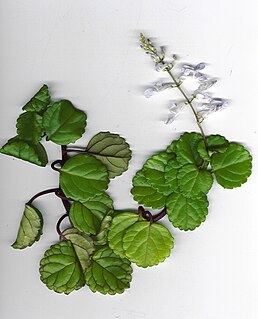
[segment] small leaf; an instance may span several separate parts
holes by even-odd
[[[176,151],[176,145],[178,141],[177,140],[173,140],[169,146],[167,147],[166,152],[170,154],[172,153],[173,155]]]
[[[107,189],[109,181],[108,177],[108,173],[104,164],[102,164],[99,160],[92,156],[79,154],[71,158],[65,163],[61,169],[60,174],[60,184],[63,191],[66,197],[76,200],[86,201],[98,195],[100,195]]]
[[[101,223],[98,233],[94,236],[92,236],[94,243],[96,246],[101,245],[105,245],[107,244],[107,240],[108,230],[109,230],[112,219],[113,218],[109,215],[108,215],[104,217]]]
[[[171,159],[174,156],[165,152],[160,153],[153,156],[149,159],[146,162],[143,167],[144,170],[144,174],[149,184],[160,193],[164,194],[165,196],[169,195],[172,191],[166,184],[165,175],[165,170],[166,166]]]
[[[178,182],[177,177],[178,171],[181,166],[175,159],[171,159],[168,163],[165,168],[165,183],[170,190],[170,192],[171,194],[173,190],[174,192],[178,187]]]
[[[85,131],[86,121],[86,114],[82,111],[76,109],[70,101],[66,100],[62,100],[55,103],[49,107],[46,111],[43,116],[43,125],[45,129],[48,139],[59,145],[66,145],[74,142],[82,136]]]
[[[25,204],[25,208],[20,224],[16,240],[11,246],[15,249],[23,249],[32,245],[36,241],[38,241],[42,233],[43,223],[43,219],[42,215],[39,210],[30,204]]]
[[[216,179],[219,184],[225,188],[232,189],[232,188],[241,186],[242,184],[246,182],[251,173],[252,165],[252,158],[250,154],[242,145],[234,143],[230,143],[226,151],[223,153],[212,154],[211,161],[212,170],[215,175]]]
[[[131,190],[131,192],[134,198],[134,200],[143,205],[147,207],[151,207],[154,209],[158,209],[164,207],[166,199],[164,195],[160,193],[150,185],[145,176],[143,170],[139,170],[136,174],[133,179],[133,186],[134,186]]]
[[[111,226],[108,235],[109,246],[119,257],[124,258],[126,257],[124,252],[123,243],[123,238],[127,229],[139,220],[139,215],[135,213],[129,212],[124,212],[117,215],[113,218]]]
[[[172,222],[173,226],[185,231],[189,230],[193,230],[201,224],[205,220],[208,213],[208,201],[206,195],[202,195],[197,198],[189,198],[179,193],[172,193],[168,198],[166,203],[168,218]]]
[[[51,246],[45,253],[43,257],[40,262],[40,270],[41,277],[42,282],[46,284],[49,289],[53,290],[58,293],[63,293],[68,294],[75,290],[79,289],[86,284],[85,283],[84,275],[82,270],[81,265],[71,241],[65,240]]]
[[[125,251],[126,256],[130,261],[136,263],[140,267],[148,267],[156,265],[163,261],[170,256],[170,252],[174,245],[173,238],[167,228],[160,224],[152,223],[145,221],[140,221],[135,223],[127,229],[125,234],[123,237],[123,247]]]
[[[128,167],[128,163],[131,158],[131,151],[127,143],[124,138],[120,137],[119,135],[108,132],[100,132],[91,139],[86,149],[87,152],[89,152],[97,158],[104,164],[105,164],[108,170],[110,178],[120,175],[125,171],[126,171]]]
[[[200,166],[202,162],[202,160],[198,152],[197,153],[197,148],[198,144],[201,139],[201,135],[198,133],[193,132],[191,133],[185,132],[187,133],[182,134],[176,145],[176,150],[177,160],[181,165],[190,164],[194,164],[198,166]]]
[[[62,232],[62,238],[63,236],[66,240],[70,240],[81,265],[83,272],[86,268],[90,266],[90,261],[91,263],[90,257],[95,250],[94,244],[92,238],[87,235],[80,232],[75,228],[69,228]]]
[[[46,165],[48,161],[47,155],[45,149],[41,143],[34,145],[24,141],[20,140],[19,137],[15,137],[11,139],[0,149],[1,153],[15,157],[26,161],[30,162],[39,166],[46,166]]]
[[[92,262],[90,267],[86,269],[85,275],[86,281],[92,291],[95,292],[97,291],[103,294],[108,294],[113,295],[117,293],[122,294],[125,289],[130,287],[132,269],[128,260],[119,258],[109,247],[103,247],[94,254],[92,258]]]
[[[39,143],[44,133],[43,130],[42,121],[42,117],[35,112],[26,112],[21,114],[17,120],[17,124],[16,125],[18,134],[21,139],[30,143],[35,144]]]
[[[198,144],[197,148],[198,152],[203,159],[209,161],[210,161],[210,155],[211,155],[215,152],[224,153],[227,148],[229,143],[226,139],[225,137],[218,135],[210,135],[206,137],[206,138],[208,146],[208,153],[207,151],[203,140],[201,140]]]
[[[34,112],[32,111],[38,112],[45,111],[50,102],[50,97],[47,85],[44,84],[41,88],[32,98],[28,103],[24,105],[22,109],[25,111],[27,111]]]
[[[200,195],[203,193],[207,194],[209,191],[211,187],[213,182],[213,178],[210,172],[204,169],[202,170],[198,169],[198,167],[192,164],[188,164],[181,168],[179,170],[177,177],[179,182],[179,186],[181,193],[185,195],[187,197],[195,197]]]

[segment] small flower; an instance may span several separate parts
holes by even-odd
[[[199,93],[203,93],[201,92],[205,91],[211,87],[216,83],[217,83],[217,80],[215,79],[210,79],[206,81],[205,81],[200,84],[198,88],[195,92],[195,95]]]
[[[174,84],[170,82],[166,83],[161,82],[163,81],[157,81],[152,87],[148,88],[144,91],[144,94],[145,98],[149,98],[155,94],[156,92],[160,92],[165,90],[169,88],[173,88],[175,86]]]
[[[206,103],[211,101],[212,100],[211,96],[208,92],[204,92],[202,93],[197,93],[195,96],[197,99],[202,101],[206,102]]]
[[[214,98],[208,103],[206,103],[202,104],[201,109],[199,112],[199,115],[204,119],[211,114],[222,110],[226,108],[228,105],[228,101],[225,100],[220,98]]]
[[[173,123],[175,119],[178,115],[182,109],[183,107],[183,105],[182,104],[172,103],[170,107],[169,108],[169,113],[171,114],[169,114],[167,119],[165,120],[165,124],[169,124]]]
[[[196,76],[194,77],[198,78],[202,76],[204,76],[199,71],[205,68],[205,63],[201,62],[203,63],[200,63],[195,66],[187,64],[186,64],[182,67],[181,72],[183,76]]]

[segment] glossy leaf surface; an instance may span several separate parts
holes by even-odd
[[[194,164],[198,166],[200,166],[202,162],[202,160],[198,152],[197,153],[197,148],[198,144],[201,139],[201,135],[198,133],[193,132],[189,133],[188,132],[183,134],[182,134],[176,144],[176,150],[177,160],[181,165],[190,164]]]
[[[47,85],[44,84],[37,93],[33,96],[29,102],[24,105],[22,109],[25,111],[29,111],[31,112],[35,111],[36,112],[40,112],[45,111],[50,102],[50,98],[49,91]]]

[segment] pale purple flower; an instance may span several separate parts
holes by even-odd
[[[200,84],[198,88],[195,92],[195,94],[201,93],[212,87],[216,82],[217,84],[217,80],[215,79],[210,79],[206,81],[205,81]]]
[[[208,103],[206,103],[202,104],[201,109],[199,112],[199,114],[203,119],[210,115],[211,114],[220,111],[224,109],[228,106],[228,101],[225,100],[220,98],[214,98]]]
[[[183,105],[182,104],[172,103],[170,107],[169,108],[169,113],[171,114],[169,114],[167,119],[165,120],[165,124],[169,124],[173,123],[175,119],[178,115],[182,109],[183,107]]]
[[[160,92],[166,90],[166,89],[174,87],[174,84],[172,82],[164,83],[161,81],[157,81],[152,87],[148,88],[144,91],[144,94],[145,98],[149,98],[155,94],[156,92]]]

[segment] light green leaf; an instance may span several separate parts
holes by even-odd
[[[131,273],[132,273],[132,269],[128,260],[119,258],[109,247],[103,247],[96,252],[93,256],[91,266],[86,270],[85,274],[86,282],[89,286],[92,291],[95,292],[97,291],[103,294],[108,294],[113,295],[117,293],[122,294],[125,289],[130,287],[130,282],[132,278]]]
[[[40,268],[39,270],[41,275],[40,279],[46,284],[49,289],[53,290],[58,293],[63,293],[68,294],[75,290],[79,289],[86,284],[85,283],[84,275],[82,270],[81,265],[71,241],[65,240],[51,246],[45,253],[43,257],[40,262]]]
[[[181,168],[180,168],[177,176],[180,190],[182,194],[183,194],[187,197],[197,197],[203,193],[207,194],[209,191],[211,187],[213,182],[213,178],[211,173],[205,169],[200,169],[196,166],[192,164],[188,164]]]
[[[17,120],[16,129],[17,127],[17,133],[21,139],[30,143],[35,144],[39,143],[44,133],[42,123],[42,117],[35,112],[26,112],[21,114]]]
[[[128,163],[131,158],[131,151],[128,144],[125,139],[116,134],[108,132],[100,132],[91,139],[86,149],[87,152],[89,152],[97,158],[104,164],[105,164],[108,170],[110,178],[120,175],[125,171],[126,171],[128,167]]]
[[[95,250],[94,244],[92,238],[89,236],[80,232],[75,228],[69,228],[62,232],[62,238],[64,238],[72,243],[74,249],[81,266],[81,267],[84,272],[86,268],[90,266],[90,261],[91,263],[90,257]]]
[[[85,131],[86,123],[86,114],[82,111],[76,109],[70,101],[66,100],[62,100],[55,103],[49,107],[46,111],[43,116],[43,125],[45,129],[48,139],[59,145],[66,145],[74,142],[82,136]]]
[[[210,135],[206,137],[206,138],[208,146],[208,151],[207,151],[203,140],[201,140],[198,144],[197,148],[198,152],[203,159],[209,161],[210,161],[210,156],[215,152],[223,153],[227,148],[229,143],[226,139],[225,137],[218,135]]]
[[[25,204],[25,208],[20,224],[16,240],[12,245],[13,248],[18,249],[23,249],[32,245],[36,241],[38,241],[42,233],[43,223],[43,219],[42,215],[39,210],[30,204]]]
[[[152,223],[145,221],[140,221],[135,223],[127,229],[125,234],[123,237],[123,246],[125,254],[130,261],[136,263],[140,267],[148,267],[156,265],[163,261],[170,256],[170,252],[174,245],[173,238],[167,228],[160,224]]]
[[[168,198],[166,203],[168,218],[172,222],[173,226],[185,231],[189,230],[193,230],[201,224],[205,220],[208,213],[208,206],[209,204],[206,195],[202,195],[197,198],[189,198],[179,193],[172,193]]]
[[[123,245],[123,238],[127,229],[139,220],[139,215],[135,213],[129,212],[122,212],[114,217],[108,234],[108,239],[110,248],[116,253],[119,257],[124,258],[126,257],[124,252]]]
[[[34,112],[32,111],[38,112],[45,111],[50,102],[50,97],[47,85],[44,84],[41,88],[32,98],[28,103],[24,105],[22,109],[25,111],[27,111]]]
[[[212,170],[215,175],[216,179],[219,184],[225,188],[232,189],[232,188],[241,186],[242,184],[246,182],[251,173],[252,165],[252,158],[250,154],[242,145],[234,143],[230,143],[226,151],[223,153],[212,154],[211,161]]]
[[[112,219],[113,218],[109,215],[108,215],[104,217],[101,223],[98,233],[94,236],[92,236],[94,243],[96,246],[101,245],[105,245],[107,244],[107,240],[108,230],[109,230]]]
[[[165,170],[166,166],[171,159],[173,158],[173,154],[169,154],[165,152],[160,153],[153,156],[149,159],[146,162],[143,167],[144,171],[144,174],[149,184],[160,193],[164,194],[165,196],[169,195],[172,191],[168,185],[166,185],[165,174]]]
[[[176,150],[177,160],[181,165],[190,164],[194,164],[198,166],[200,166],[202,162],[202,160],[198,152],[197,153],[197,148],[198,144],[201,139],[201,135],[198,133],[192,132],[190,133],[186,132],[180,136],[180,138],[176,144]]]
[[[108,174],[106,167],[99,160],[92,156],[79,154],[71,158],[65,163],[61,169],[60,174],[60,184],[65,196],[74,200],[86,201],[96,196],[100,195],[107,189],[109,181]]]
[[[19,137],[15,137],[11,139],[0,149],[1,153],[15,157],[29,162],[35,164],[39,166],[46,166],[46,165],[48,161],[47,155],[44,147],[40,143],[35,145],[29,143],[21,140],[20,141]]]
[[[134,198],[134,200],[143,205],[147,207],[151,207],[154,209],[158,209],[164,207],[166,199],[164,195],[160,193],[150,185],[145,176],[143,170],[139,170],[136,174],[133,179],[133,186],[134,186],[131,190],[131,192]]]

